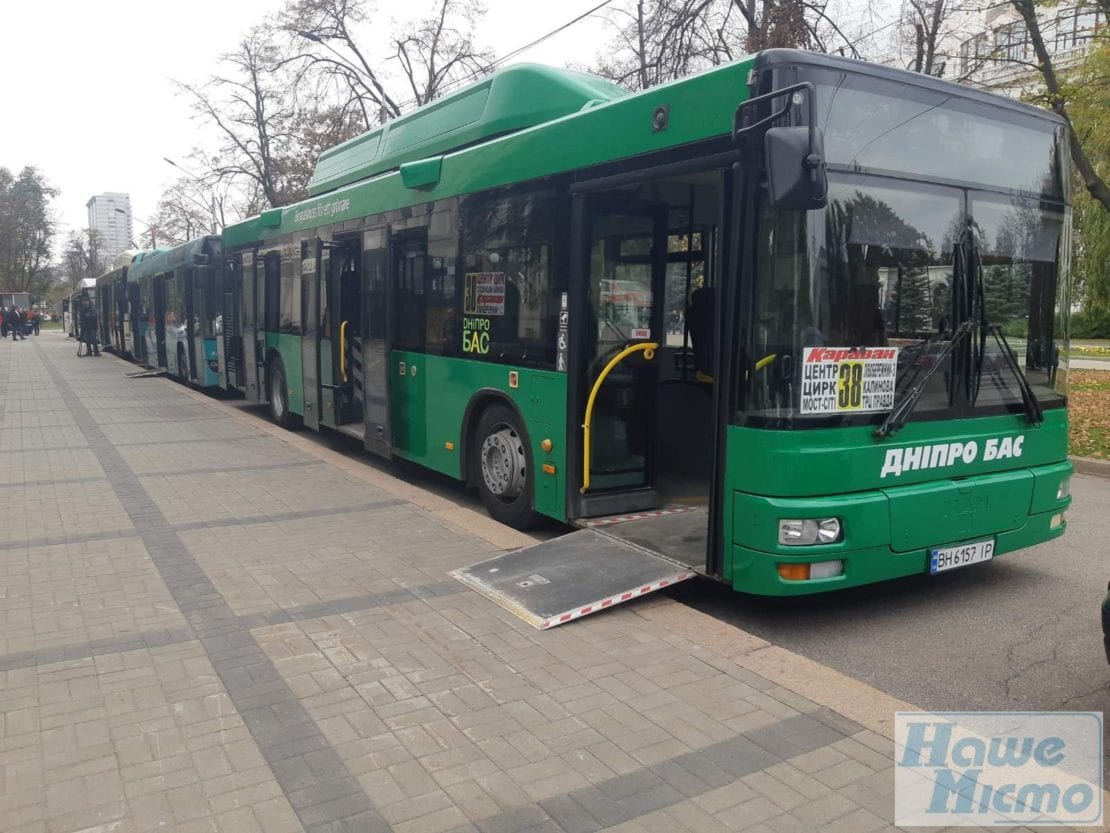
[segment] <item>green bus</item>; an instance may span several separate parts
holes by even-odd
[[[172,247],[144,253],[133,261],[127,273],[129,319],[133,328],[133,359],[149,368],[162,370],[181,381],[205,388],[220,387],[218,339],[221,322],[224,271],[220,235],[209,235]]]
[[[278,424],[348,433],[378,456],[408,460],[476,486],[494,519],[524,529],[539,516],[601,529],[745,592],[776,595],[811,593],[972,564],[1060,536],[1070,500],[1066,400],[1068,201],[1067,137],[1056,115],[968,88],[890,68],[791,50],[772,50],[634,95],[593,76],[530,65],[512,66],[322,154],[307,199],[226,228],[220,383],[268,406]]]

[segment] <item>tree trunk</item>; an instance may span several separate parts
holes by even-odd
[[[1106,210],[1110,212],[1110,186],[1099,176],[1087,155],[1077,135],[1067,112],[1065,99],[1061,92],[1059,82],[1051,57],[1046,48],[1036,15],[1036,9],[1033,0],[1010,0],[1023,19],[1037,58],[1053,110],[1066,120],[1072,159],[1086,188],[1093,198],[1103,205]],[[1110,3],[1110,0],[1100,0],[1100,4]]]

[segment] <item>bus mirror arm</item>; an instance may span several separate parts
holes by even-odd
[[[734,116],[733,139],[739,142],[767,125],[763,135],[764,164],[771,204],[784,209],[811,210],[822,208],[827,204],[828,189],[824,158],[823,133],[818,127],[815,88],[811,82],[803,81],[744,101],[738,107]],[[806,125],[776,125],[789,111],[792,105],[801,104],[803,94],[807,108]],[[746,123],[756,107],[789,95],[785,104],[770,115],[751,124]]]

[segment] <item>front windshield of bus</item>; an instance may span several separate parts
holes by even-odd
[[[747,339],[740,402],[743,420],[770,427],[812,427],[881,421],[939,357],[961,322],[954,320],[953,289],[977,274],[988,322],[1000,327],[1043,408],[1061,407],[1066,373],[1066,304],[1058,303],[1066,218],[1062,196],[1027,194],[1031,183],[1050,191],[1058,186],[1055,125],[1044,120],[1045,135],[1034,179],[1027,168],[1014,166],[1009,187],[1003,190],[1003,167],[979,170],[975,184],[955,182],[970,175],[962,161],[898,156],[893,150],[909,116],[904,110],[893,123],[884,117],[882,133],[860,125],[859,100],[853,112],[837,111],[834,97],[846,108],[853,104],[845,85],[824,88],[823,124],[830,170],[828,206],[818,211],[786,211],[764,204],[759,213],[751,310],[745,311]],[[973,378],[959,379],[950,354],[929,380],[911,419],[929,419],[1023,411],[1021,391],[1011,366],[993,336],[988,336]],[[881,158],[882,173],[873,173],[860,163],[868,144]],[[917,102],[917,112],[944,121],[943,102]],[[885,112],[874,94],[861,100],[870,114]],[[928,166],[931,182],[896,171]],[[858,140],[853,146],[846,137],[854,118]],[[891,104],[902,109],[910,95]]]

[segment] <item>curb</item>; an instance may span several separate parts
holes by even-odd
[[[1110,478],[1110,460],[1106,460],[1084,457],[1070,456],[1069,460],[1074,464],[1075,473],[1096,476]]]

